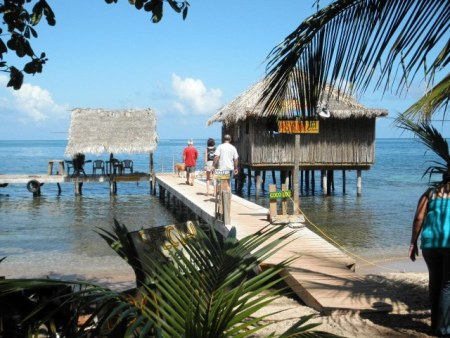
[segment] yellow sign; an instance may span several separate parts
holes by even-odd
[[[279,191],[269,192],[269,198],[272,199],[290,198],[291,196],[291,191],[289,190],[285,190],[283,191]]]
[[[278,132],[281,133],[299,134],[300,133],[319,133],[319,121],[303,121],[283,120],[279,120],[278,123]]]

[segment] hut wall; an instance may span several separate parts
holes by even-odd
[[[316,167],[325,168],[342,167],[355,168],[359,167],[367,168],[374,163],[375,157],[374,143],[375,139],[375,118],[357,118],[353,119],[329,119],[320,121],[319,134],[300,134],[300,167]],[[268,130],[266,119],[257,120],[245,121],[232,126],[227,126],[224,131],[232,135],[233,143],[237,148],[241,163],[246,166],[274,167],[279,166],[292,166],[294,161],[294,134],[281,134]]]

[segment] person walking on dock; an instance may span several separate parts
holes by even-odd
[[[209,190],[211,185],[213,189],[212,195],[213,194],[214,196],[215,186],[215,181],[213,177],[212,177],[214,169],[213,163],[216,149],[214,139],[210,138],[207,141],[207,147],[205,150],[204,160],[205,164],[206,178],[206,196],[209,196]]]
[[[230,172],[230,177],[226,183],[226,190],[231,192],[230,187],[230,181],[232,174],[237,175],[238,173],[238,154],[237,150],[231,143],[231,137],[229,134],[225,134],[223,138],[224,142],[218,146],[215,152],[214,162],[214,166],[221,170],[226,170]]]
[[[183,160],[185,164],[186,176],[186,184],[190,184],[192,186],[194,185],[195,175],[196,165],[196,161],[198,158],[198,153],[197,149],[193,146],[193,142],[191,138],[187,143],[189,145],[184,149],[183,154]]]

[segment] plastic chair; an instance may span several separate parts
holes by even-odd
[[[133,173],[133,161],[128,159],[122,161],[122,172],[125,173],[125,170],[127,169],[131,172],[129,173]]]
[[[101,170],[102,175],[106,174],[105,173],[105,164],[103,160],[94,160],[93,163],[93,175],[95,175],[97,170]]]

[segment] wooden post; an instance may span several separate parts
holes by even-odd
[[[332,184],[333,178],[332,172],[331,170],[327,170],[326,172],[327,178],[327,195],[331,195],[331,191],[333,190]]]
[[[327,177],[326,170],[322,170],[321,172],[322,180],[322,185],[323,195],[326,196],[327,194]]]
[[[222,191],[222,199],[223,209],[222,207],[223,213],[223,220],[225,225],[231,225],[230,211],[231,197],[231,193],[232,192],[224,190],[226,191]]]
[[[280,170],[280,184],[283,185],[281,184],[286,184],[288,178],[287,177],[287,171],[285,170]]]
[[[272,175],[272,180],[273,184],[277,185],[276,184],[276,175],[274,170],[271,171]]]
[[[60,183],[57,183],[58,193],[58,195],[60,195],[62,190],[61,191],[61,187]]]
[[[347,193],[346,192],[346,172],[344,169],[342,172],[342,176],[343,190],[343,194]]]
[[[78,182],[78,178],[77,178],[74,183],[74,187],[75,195],[82,195],[82,190],[83,182]]]
[[[260,194],[261,178],[261,172],[259,171],[255,171],[255,186],[256,198],[258,198]]]
[[[282,204],[282,216],[287,215],[287,198],[283,198],[282,201],[281,206]],[[287,188],[286,184],[282,184],[281,189],[282,191],[286,191],[287,189]],[[294,214],[297,209],[294,205]]]
[[[310,170],[305,170],[305,190],[308,191],[310,190]]]
[[[266,170],[264,170],[262,174],[262,183],[261,181],[262,186],[262,190],[265,191],[266,174]]]
[[[277,200],[275,199],[270,199],[269,206],[269,211],[270,219],[271,223],[276,217],[277,215]],[[275,192],[276,190],[276,186],[275,184],[271,184],[270,186],[269,184],[269,192]]]
[[[335,191],[334,176],[334,170],[330,170],[331,180],[331,187],[333,192]]]
[[[313,170],[311,170],[311,189],[314,193],[315,189],[315,171]]]
[[[357,196],[361,196],[362,194],[362,183],[361,170],[357,170]]]
[[[306,171],[302,170],[300,172],[300,192],[303,192],[304,180],[304,172]]]
[[[251,190],[251,178],[252,180],[251,173],[251,169],[249,166],[248,170],[247,179],[247,188],[248,196],[250,196]]]
[[[300,207],[299,195],[299,181],[298,174],[300,158],[300,134],[295,134],[294,158],[293,179],[293,187],[292,191],[294,204],[294,209],[296,209]]]
[[[152,172],[151,174],[150,172],[150,177],[149,181],[150,187],[150,194],[155,195],[156,195],[156,180],[155,178],[156,176],[154,172]]]

